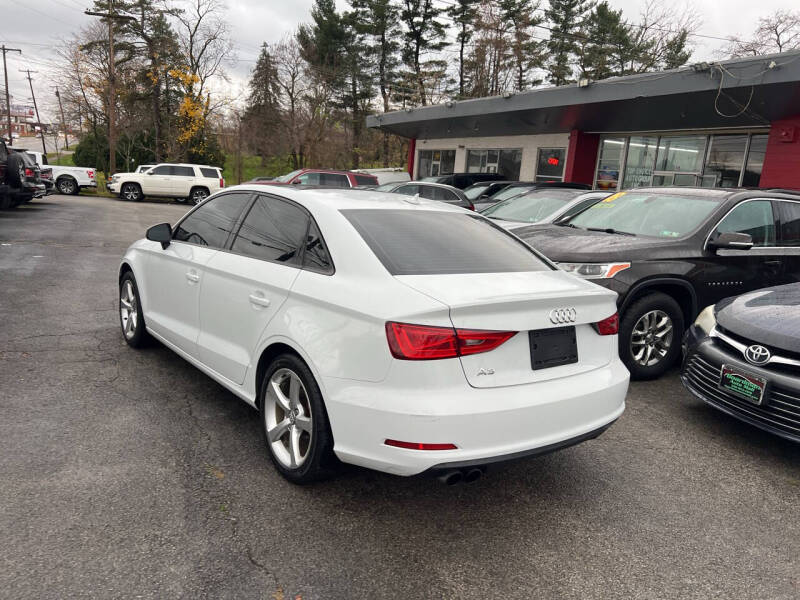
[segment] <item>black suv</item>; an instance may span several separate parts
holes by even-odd
[[[677,188],[642,188],[614,194],[565,222],[555,225],[523,227],[513,231],[567,271],[618,292],[620,356],[635,379],[658,377],[679,358],[681,337],[685,329],[703,308],[727,297],[770,286],[800,281],[800,193],[780,190],[729,190],[731,189]]]
[[[35,197],[44,193],[46,187],[41,182],[39,169],[31,159],[22,152],[6,146],[5,142],[0,139],[0,209],[12,208]]]

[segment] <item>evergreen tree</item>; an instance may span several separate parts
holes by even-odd
[[[629,25],[623,20],[622,11],[614,11],[605,0],[598,4],[586,20],[580,33],[579,64],[582,76],[595,80],[628,74],[633,63],[637,61],[641,53],[641,46],[636,44]]]
[[[416,100],[424,106],[428,104],[428,98],[430,91],[427,78],[434,78],[442,68],[442,60],[426,60],[425,55],[434,52],[438,52],[446,48],[446,29],[443,23],[437,20],[445,10],[434,5],[432,0],[403,0],[400,16],[401,20],[405,26],[404,38],[405,44],[402,50],[402,57],[405,64],[410,69],[416,91],[412,100]]]
[[[550,54],[550,58],[547,64],[548,76],[549,81],[555,85],[563,85],[572,81],[573,69],[572,63],[579,49],[580,32],[592,4],[587,0],[550,0],[549,5],[545,12],[550,28],[550,36],[547,46]]]
[[[514,71],[515,90],[524,90],[529,84],[529,72],[544,65],[543,47],[533,37],[533,28],[542,23],[543,19],[537,16],[535,12],[539,7],[539,3],[532,0],[499,0],[500,16],[507,33],[510,56],[509,61]]]
[[[478,12],[478,6],[481,0],[455,0],[455,3],[447,9],[447,14],[454,24],[457,30],[456,37],[456,43],[458,47],[459,55],[458,97],[462,98],[466,97],[465,49],[472,39],[475,31],[475,23]]]
[[[275,138],[281,120],[280,95],[280,90],[276,65],[268,46],[263,43],[256,64],[252,72],[249,84],[248,104],[243,119],[247,124],[248,130],[254,134],[256,150],[260,157],[262,165],[266,164],[266,158],[274,146]]]

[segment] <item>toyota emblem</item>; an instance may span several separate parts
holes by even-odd
[[[751,345],[744,351],[744,355],[747,361],[751,363],[751,364],[760,365],[767,363],[771,358],[771,354],[769,350],[763,346],[759,345]]]
[[[568,308],[560,308],[551,310],[549,314],[550,321],[554,324],[558,324],[575,323],[577,316],[577,311],[573,306]]]

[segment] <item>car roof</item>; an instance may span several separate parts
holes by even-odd
[[[414,210],[427,210],[453,212],[465,212],[466,209],[440,201],[411,196],[376,191],[368,189],[346,188],[321,188],[306,186],[266,186],[255,184],[242,184],[225,188],[222,193],[238,190],[259,192],[285,198],[307,207],[310,211],[318,210],[377,209]]]
[[[428,187],[433,187],[446,189],[451,190],[459,191],[463,191],[448,184],[444,184],[436,182],[429,181],[415,180],[410,181],[392,182],[389,183],[398,183],[397,187],[408,185],[420,185]]]

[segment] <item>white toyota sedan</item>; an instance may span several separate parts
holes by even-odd
[[[448,483],[478,478],[487,463],[555,450],[598,436],[622,414],[630,375],[618,358],[616,294],[558,269],[524,243],[480,215],[439,202],[379,192],[237,186],[211,196],[174,224],[155,225],[126,251],[119,271],[120,317],[124,339],[135,349],[155,338],[260,411],[267,449],[277,470],[292,482],[305,483],[329,474],[337,460],[404,476],[433,471]]]

